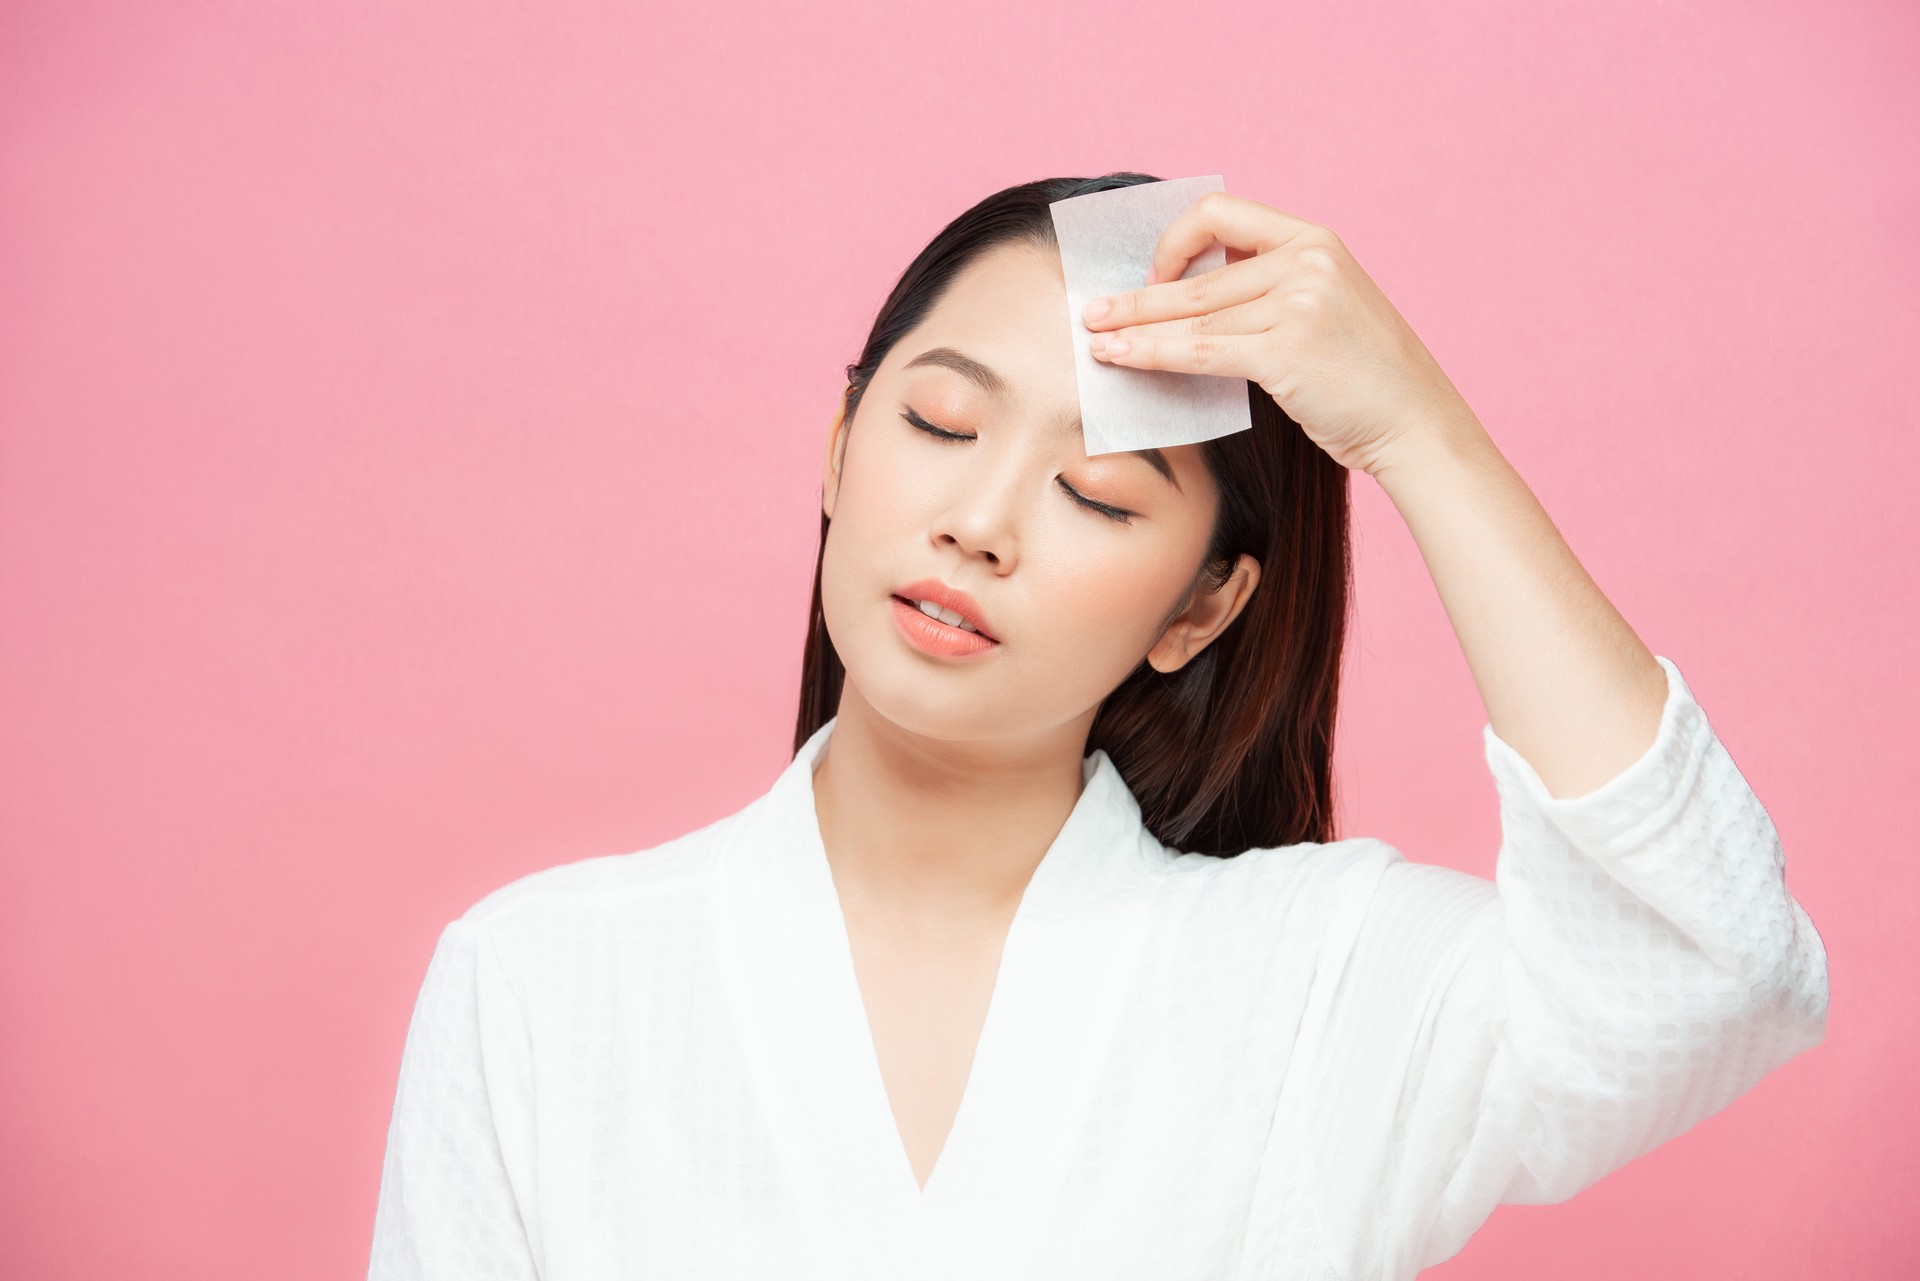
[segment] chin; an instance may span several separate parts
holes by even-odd
[[[926,670],[906,656],[907,662],[888,661],[880,674],[864,667],[859,674],[849,665],[847,682],[877,715],[906,732],[937,741],[977,741],[1002,737],[1018,729],[998,698],[989,698],[979,684],[962,679],[960,674]]]

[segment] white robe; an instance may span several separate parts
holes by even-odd
[[[1787,888],[1777,832],[1668,658],[1669,685],[1656,740],[1640,758],[1592,794],[1555,800],[1516,750],[1482,727],[1503,830],[1494,880],[1414,861],[1373,837],[1252,850],[1228,860],[1168,850],[1143,827],[1135,800],[1103,750],[1083,761],[1084,789],[1017,906],[963,1100],[924,1193],[894,1126],[813,806],[812,772],[834,724],[821,727],[763,795],[732,815],[653,848],[544,869],[487,895],[441,933],[406,1036],[374,1223],[371,1279],[982,1281],[1404,1278],[1455,1253],[1498,1203],[1556,1202],[1707,1117],[1824,1035],[1828,990],[1823,942]]]

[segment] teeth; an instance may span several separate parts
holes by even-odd
[[[931,601],[919,600],[914,603],[920,611],[944,623],[971,632],[978,633],[978,629],[964,620],[958,612],[950,609],[942,609]]]

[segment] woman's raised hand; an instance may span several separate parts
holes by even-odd
[[[1472,413],[1418,336],[1330,229],[1256,201],[1216,190],[1200,197],[1168,226],[1157,244],[1146,287],[1089,301],[1085,314],[1095,356],[1119,366],[1246,378],[1262,387],[1326,454],[1345,467],[1376,474],[1405,442],[1432,428],[1438,416]],[[1227,249],[1227,265],[1184,280],[1178,278],[1192,260],[1216,239]]]

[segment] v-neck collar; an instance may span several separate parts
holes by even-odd
[[[918,1185],[891,1110],[852,957],[849,934],[820,835],[812,778],[836,722],[831,719],[811,736],[734,831],[718,869],[716,925],[740,1037],[795,1188],[803,1196],[826,1274],[842,1278],[1016,1276],[1049,1209],[1085,1117],[1139,950],[1151,882],[1167,854],[1141,822],[1138,804],[1103,749],[1082,759],[1082,793],[1038,865],[1015,911],[961,1104],[925,1190]]]

